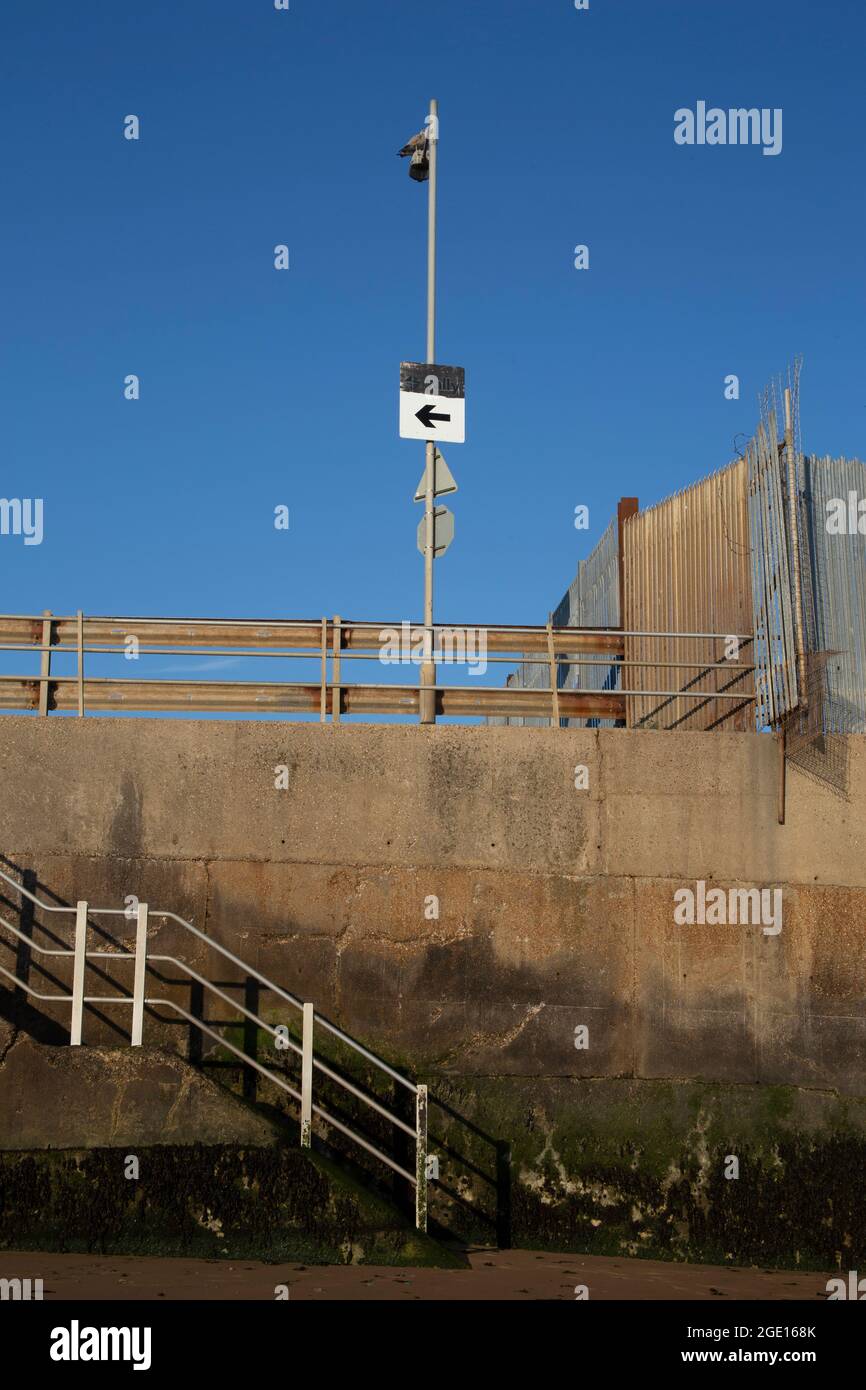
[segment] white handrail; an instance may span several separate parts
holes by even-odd
[[[200,929],[171,911],[149,909],[149,915],[173,920],[190,932],[301,1012],[303,1011],[303,1001],[283,989]],[[322,1015],[317,1014],[316,1019],[319,1026],[323,1028],[413,1093],[417,1091],[416,1085]],[[76,915],[75,907],[53,906],[43,902],[4,871],[0,869],[0,877],[44,911]],[[117,915],[129,918],[127,909],[98,908],[88,905],[88,913],[94,915]],[[178,966],[183,967],[184,963],[177,961]],[[119,953],[104,953],[110,956]]]
[[[71,1007],[70,1043],[80,1045],[84,1003],[129,1004],[133,1006],[131,1044],[142,1044],[144,1006],[169,1008],[282,1089],[301,1105],[301,1146],[311,1146],[313,1113],[413,1184],[416,1191],[416,1226],[427,1230],[427,1086],[414,1084],[334,1024],[315,1014],[312,1005],[303,1003],[176,913],[162,910],[151,911],[146,903],[138,903],[135,951],[87,951],[86,946],[87,919],[90,914],[129,916],[127,909],[95,908],[80,900],[74,908],[47,904],[0,868],[0,877],[42,911],[76,915],[74,950],[42,947],[0,914],[0,924],[39,955],[73,957],[75,969],[72,993],[65,995],[44,995],[1,965],[0,974],[43,1002],[68,1003]],[[147,953],[147,928],[149,915],[175,921],[272,992],[301,1011],[303,1023],[302,1047],[286,1036],[286,1046],[302,1057],[302,1089],[300,1093],[277,1073],[257,1061],[172,1000],[148,997],[145,992],[145,972],[154,962],[173,965],[272,1036],[277,1037],[279,1025],[272,1025],[237,1001],[182,960],[172,956]],[[413,1174],[312,1100],[312,1074],[314,1068],[416,1141],[416,1170]],[[415,1095],[416,1122],[414,1128],[318,1058],[313,1047],[313,1023],[323,1027],[365,1059],[410,1090]],[[128,996],[85,996],[84,991],[85,961],[96,959],[135,963],[134,992]]]
[[[234,999],[184,961],[169,955],[147,953],[147,961],[173,965],[213,993],[225,1003],[274,1037],[281,1036],[278,1032],[279,1025],[272,1025]],[[312,1065],[342,1088],[379,1113],[411,1137],[415,1138],[415,1130],[366,1093],[344,1078],[313,1054]],[[0,915],[0,923],[17,938],[42,955],[74,957],[74,951],[43,948]],[[111,960],[118,962],[137,961],[136,953],[124,951],[87,951],[83,954],[89,959]],[[123,1003],[135,1004],[135,995],[123,997],[103,996],[82,996],[82,1002]],[[284,1039],[288,1049],[303,1057],[303,1047],[289,1037]],[[168,1007],[177,1007],[169,1002],[145,997],[142,1002],[149,1006],[168,1003]],[[50,996],[57,1002],[71,1002],[74,996]],[[238,1053],[243,1057],[249,1061],[248,1053]],[[322,1019],[317,1014],[316,1021],[321,1023]],[[19,983],[16,976],[9,975]]]

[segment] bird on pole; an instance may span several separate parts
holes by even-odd
[[[410,157],[409,173],[411,178],[418,182],[426,181],[429,177],[428,135],[426,129],[413,136],[398,152],[398,157]]]

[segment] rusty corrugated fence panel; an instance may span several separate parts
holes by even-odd
[[[747,464],[740,460],[668,499],[628,519],[624,527],[625,588],[624,625],[627,634],[659,633],[655,637],[625,636],[626,663],[651,662],[647,665],[626,665],[625,689],[636,691],[683,691],[666,697],[638,694],[626,697],[628,727],[745,730],[754,730],[751,672],[740,669],[713,669],[726,660],[725,635],[747,637],[735,660],[752,663],[750,635],[753,630],[751,570],[748,538]],[[743,701],[713,698],[713,692],[744,695]],[[720,634],[717,638],[665,636],[682,633]],[[707,692],[705,699],[686,698],[685,692]]]

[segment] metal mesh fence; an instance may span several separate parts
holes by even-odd
[[[622,530],[624,592],[621,596],[617,520],[612,521],[553,612],[553,627],[624,628],[624,661],[600,655],[577,664],[557,663],[557,687],[563,690],[624,691],[627,727],[744,730],[785,729],[789,759],[838,788],[844,780],[838,736],[866,729],[866,465],[857,460],[804,457],[800,443],[800,360],[761,394],[758,430],[735,462],[668,499],[624,520]],[[532,661],[509,677],[509,685],[550,689],[550,663]],[[613,719],[560,720],[571,727],[613,726]],[[546,726],[547,719],[521,721]]]

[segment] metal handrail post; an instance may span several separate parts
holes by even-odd
[[[85,712],[84,695],[84,627],[83,610],[77,610],[77,675],[78,697],[78,716],[83,717]]]
[[[427,1229],[427,1183],[428,1105],[427,1085],[419,1084],[416,1091],[416,1181],[415,1185],[416,1207],[416,1228],[424,1233]]]
[[[76,912],[72,995],[70,1029],[70,1046],[79,1046],[82,1042],[83,1020],[84,982],[86,966],[86,942],[88,906],[86,900],[79,900],[76,904]]]
[[[340,615],[335,615],[333,619],[332,670],[332,723],[340,723],[342,703],[341,668],[342,631]]]
[[[49,711],[51,687],[50,679],[51,675],[51,647],[53,643],[53,631],[50,610],[44,610],[44,620],[42,624],[42,639],[41,646],[38,711],[40,716],[47,716]]]
[[[301,1147],[311,1148],[312,1136],[312,1101],[314,1005],[306,1001],[303,1006],[301,1099]]]
[[[320,695],[320,722],[326,722],[327,714],[327,619],[323,617],[322,622],[321,651],[321,672]]]
[[[554,647],[552,616],[550,613],[547,624],[547,634],[550,688],[551,688],[552,712],[550,722],[551,727],[560,727],[558,688],[558,670]]]
[[[143,1032],[147,954],[148,904],[139,902],[137,912],[133,996],[133,1005],[131,1031],[131,1046],[142,1046]]]

